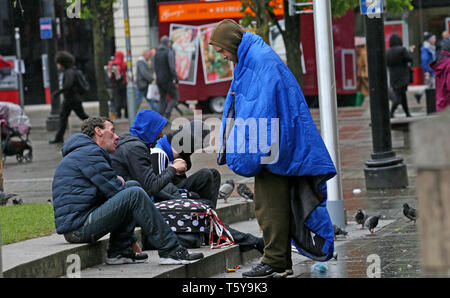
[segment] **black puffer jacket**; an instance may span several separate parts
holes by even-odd
[[[174,167],[169,167],[160,174],[156,175],[153,170],[150,157],[150,150],[146,143],[136,136],[129,134],[121,135],[115,152],[111,157],[112,161],[112,168],[121,176],[126,180],[134,180],[138,181],[149,196],[153,196],[157,195],[166,197],[166,199],[173,199],[178,198],[176,189],[171,188],[167,189],[168,185],[176,175],[176,171]]]
[[[402,46],[402,42],[401,37],[396,34],[393,34],[390,39],[389,42],[390,47],[386,55],[387,61],[387,65],[389,70],[390,78],[390,83],[392,88],[401,88],[407,86],[410,82],[410,68],[408,64],[413,61],[413,54],[408,50]]]

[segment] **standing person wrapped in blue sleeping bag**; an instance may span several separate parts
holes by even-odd
[[[332,257],[334,248],[334,231],[326,206],[326,181],[336,175],[336,170],[324,143],[313,121],[301,89],[292,73],[275,52],[263,40],[260,36],[244,31],[242,27],[233,20],[226,19],[218,23],[211,35],[209,44],[226,59],[235,63],[234,76],[226,99],[219,136],[219,148],[218,161],[219,165],[227,164],[229,168],[239,175],[255,178],[255,212],[258,222],[262,229],[265,245],[263,257],[260,264],[243,273],[243,277],[284,277],[292,273],[291,240],[301,254],[315,260],[326,261]]]

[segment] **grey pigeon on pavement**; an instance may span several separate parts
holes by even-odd
[[[1,191],[0,192],[0,205],[2,206],[6,205],[9,199],[17,195],[18,194],[11,194],[5,193]]]
[[[364,225],[368,228],[371,233],[372,236],[374,236],[374,231],[373,233],[374,228],[378,225],[379,217],[380,219],[381,215],[375,215],[377,216],[372,216],[367,219]]]
[[[345,236],[349,233],[348,232],[333,224],[334,232],[335,236],[335,240],[337,235],[341,235]]]
[[[252,191],[246,186],[248,185],[243,184],[239,184],[237,188],[237,190],[238,194],[242,197],[247,201],[249,200],[253,200],[254,199],[254,195]]]
[[[361,224],[361,229],[364,229],[364,224],[367,218],[367,215],[362,209],[358,209],[358,210],[355,216],[355,221],[359,224]]]
[[[403,213],[405,216],[406,217],[415,223],[417,218],[418,213],[415,208],[410,207],[406,202],[403,206]]]
[[[228,203],[227,199],[229,198],[234,189],[235,185],[233,180],[228,180],[220,187],[219,191],[219,195],[218,198],[221,199],[223,199],[225,203]]]

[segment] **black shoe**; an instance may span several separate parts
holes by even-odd
[[[54,138],[56,139],[49,140],[49,144],[54,144],[63,143],[64,141],[65,140]]]
[[[247,278],[263,278],[270,277],[279,278],[283,278],[287,276],[287,274],[286,270],[282,269],[276,269],[272,267],[269,265],[262,263],[260,263],[255,266],[249,271],[242,273],[242,277]]]
[[[160,260],[160,264],[163,265],[190,264],[204,257],[203,253],[189,253],[186,248],[182,247],[171,253],[166,257],[165,258],[161,257]]]
[[[125,264],[129,264],[142,263],[147,261],[148,257],[149,256],[145,253],[138,253],[134,252],[131,248],[128,248],[121,252],[122,253],[110,254],[108,251],[108,255],[106,259],[106,264],[112,265]]]

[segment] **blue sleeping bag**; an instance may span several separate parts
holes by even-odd
[[[335,176],[336,170],[324,143],[314,123],[300,87],[292,73],[275,52],[257,35],[245,31],[238,49],[238,63],[235,68],[234,75],[226,100],[219,137],[219,147],[218,164],[225,164],[237,174],[247,177],[254,177],[264,168],[274,174],[290,177],[292,216],[292,239],[299,252],[312,259],[324,262],[333,256],[334,229],[326,207],[326,181]]]

